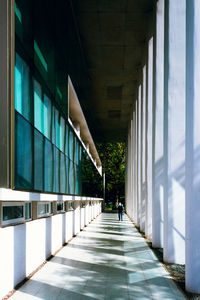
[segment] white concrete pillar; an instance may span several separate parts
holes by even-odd
[[[129,180],[130,189],[129,190],[129,214],[132,219],[133,217],[133,169],[132,152],[133,136],[133,131],[132,124],[133,122],[131,118],[130,123],[130,127],[129,132],[130,130],[129,136],[130,134],[129,145],[129,165],[130,169]]]
[[[141,227],[141,203],[142,185],[142,178],[141,176],[142,172],[141,167],[142,169],[142,162],[141,164],[142,158],[141,152],[142,138],[142,101],[141,92],[142,88],[140,84],[139,86],[138,91],[138,107],[137,114],[138,116],[137,121],[138,127],[137,125],[138,130],[137,135],[138,133],[138,142],[137,146],[138,160],[137,159],[138,167],[138,182],[137,199],[137,203],[138,211],[137,209],[138,215],[137,217],[138,221],[138,226]]]
[[[133,216],[134,222],[138,223],[137,222],[137,187],[136,183],[137,171],[136,151],[137,140],[136,133],[136,103],[135,103],[133,111],[133,121],[132,125],[133,129],[133,141],[132,145],[133,149],[133,156],[132,158],[133,162],[132,161],[133,169]]]
[[[153,156],[152,149],[152,138],[153,124],[152,120],[153,110],[153,38],[151,38],[148,43],[148,71],[147,76],[148,82],[147,99],[148,97],[147,106],[147,177],[146,184],[147,188],[146,209],[145,235],[149,238],[153,237],[152,236],[152,178],[153,174],[152,169],[152,160]]]
[[[141,196],[141,213],[140,230],[143,232],[145,232],[145,227],[146,207],[146,73],[147,71],[146,64],[143,68],[143,73],[142,92],[142,148],[141,146],[142,152],[142,167],[141,169],[142,173],[142,177]]]
[[[134,151],[134,170],[135,174],[134,181],[134,200],[135,198],[134,205],[135,209],[134,210],[134,221],[137,225],[138,223],[138,204],[137,197],[138,191],[137,193],[138,187],[138,161],[137,163],[138,156],[137,149],[138,145],[137,122],[137,115],[138,107],[137,109],[138,102],[136,99],[135,104],[135,119],[134,128],[135,134]]]
[[[186,10],[186,4],[185,0],[165,0],[165,46],[164,85],[164,161],[165,165],[164,178],[165,181],[164,188],[164,261],[174,263],[185,263],[185,61],[186,57],[185,53],[186,43],[185,36]]]
[[[158,0],[156,8],[156,25],[154,43],[154,89],[153,93],[154,97],[153,114],[153,145],[154,149],[153,156],[153,191],[152,214],[152,247],[163,247],[163,234],[164,214],[163,210],[164,202],[164,150],[163,146],[164,140],[164,0]]]
[[[200,191],[200,158],[199,154],[200,148],[200,136],[199,132],[200,128],[200,119],[199,115],[200,109],[200,84],[199,86],[200,78],[200,0],[188,0],[186,6],[187,11],[186,40],[186,49],[187,53],[186,62],[186,136],[186,278],[186,289],[191,292],[200,293],[200,212],[200,197],[199,199]]]

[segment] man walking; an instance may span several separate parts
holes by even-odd
[[[118,212],[119,222],[121,220],[122,221],[123,210],[123,206],[121,202],[119,202],[118,207]]]

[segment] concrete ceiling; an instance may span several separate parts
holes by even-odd
[[[135,100],[137,93],[137,88],[147,42],[152,21],[153,0],[72,0],[73,5],[80,35],[80,39],[84,53],[87,70],[90,79],[91,97],[93,111],[90,112],[93,116],[95,120],[91,126],[95,127],[91,132],[95,132],[95,141],[125,141],[126,137],[131,108]]]

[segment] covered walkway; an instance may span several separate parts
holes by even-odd
[[[108,299],[141,299],[184,299],[183,295],[178,290],[161,264],[154,255],[147,245],[145,241],[133,226],[129,219],[125,215],[123,221],[119,222],[116,214],[103,213],[87,227],[55,256],[15,293],[10,299],[14,300],[36,300],[43,299],[47,300]]]

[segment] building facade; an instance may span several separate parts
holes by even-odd
[[[88,83],[87,73],[84,66],[72,9],[69,1],[62,1],[58,4],[54,1],[40,1],[6,0],[0,2],[1,20],[0,28],[1,48],[0,52],[1,70],[1,124],[0,167],[1,171],[0,180],[0,238],[1,242],[0,259],[0,298],[10,291],[21,281],[31,273],[101,212],[101,196],[89,192],[84,187],[84,183],[87,179],[87,186],[90,178],[85,178],[83,172],[84,161],[88,159],[93,166],[91,169],[101,181],[101,163],[80,104],[79,97],[84,104],[84,97],[89,97],[83,92]]]

